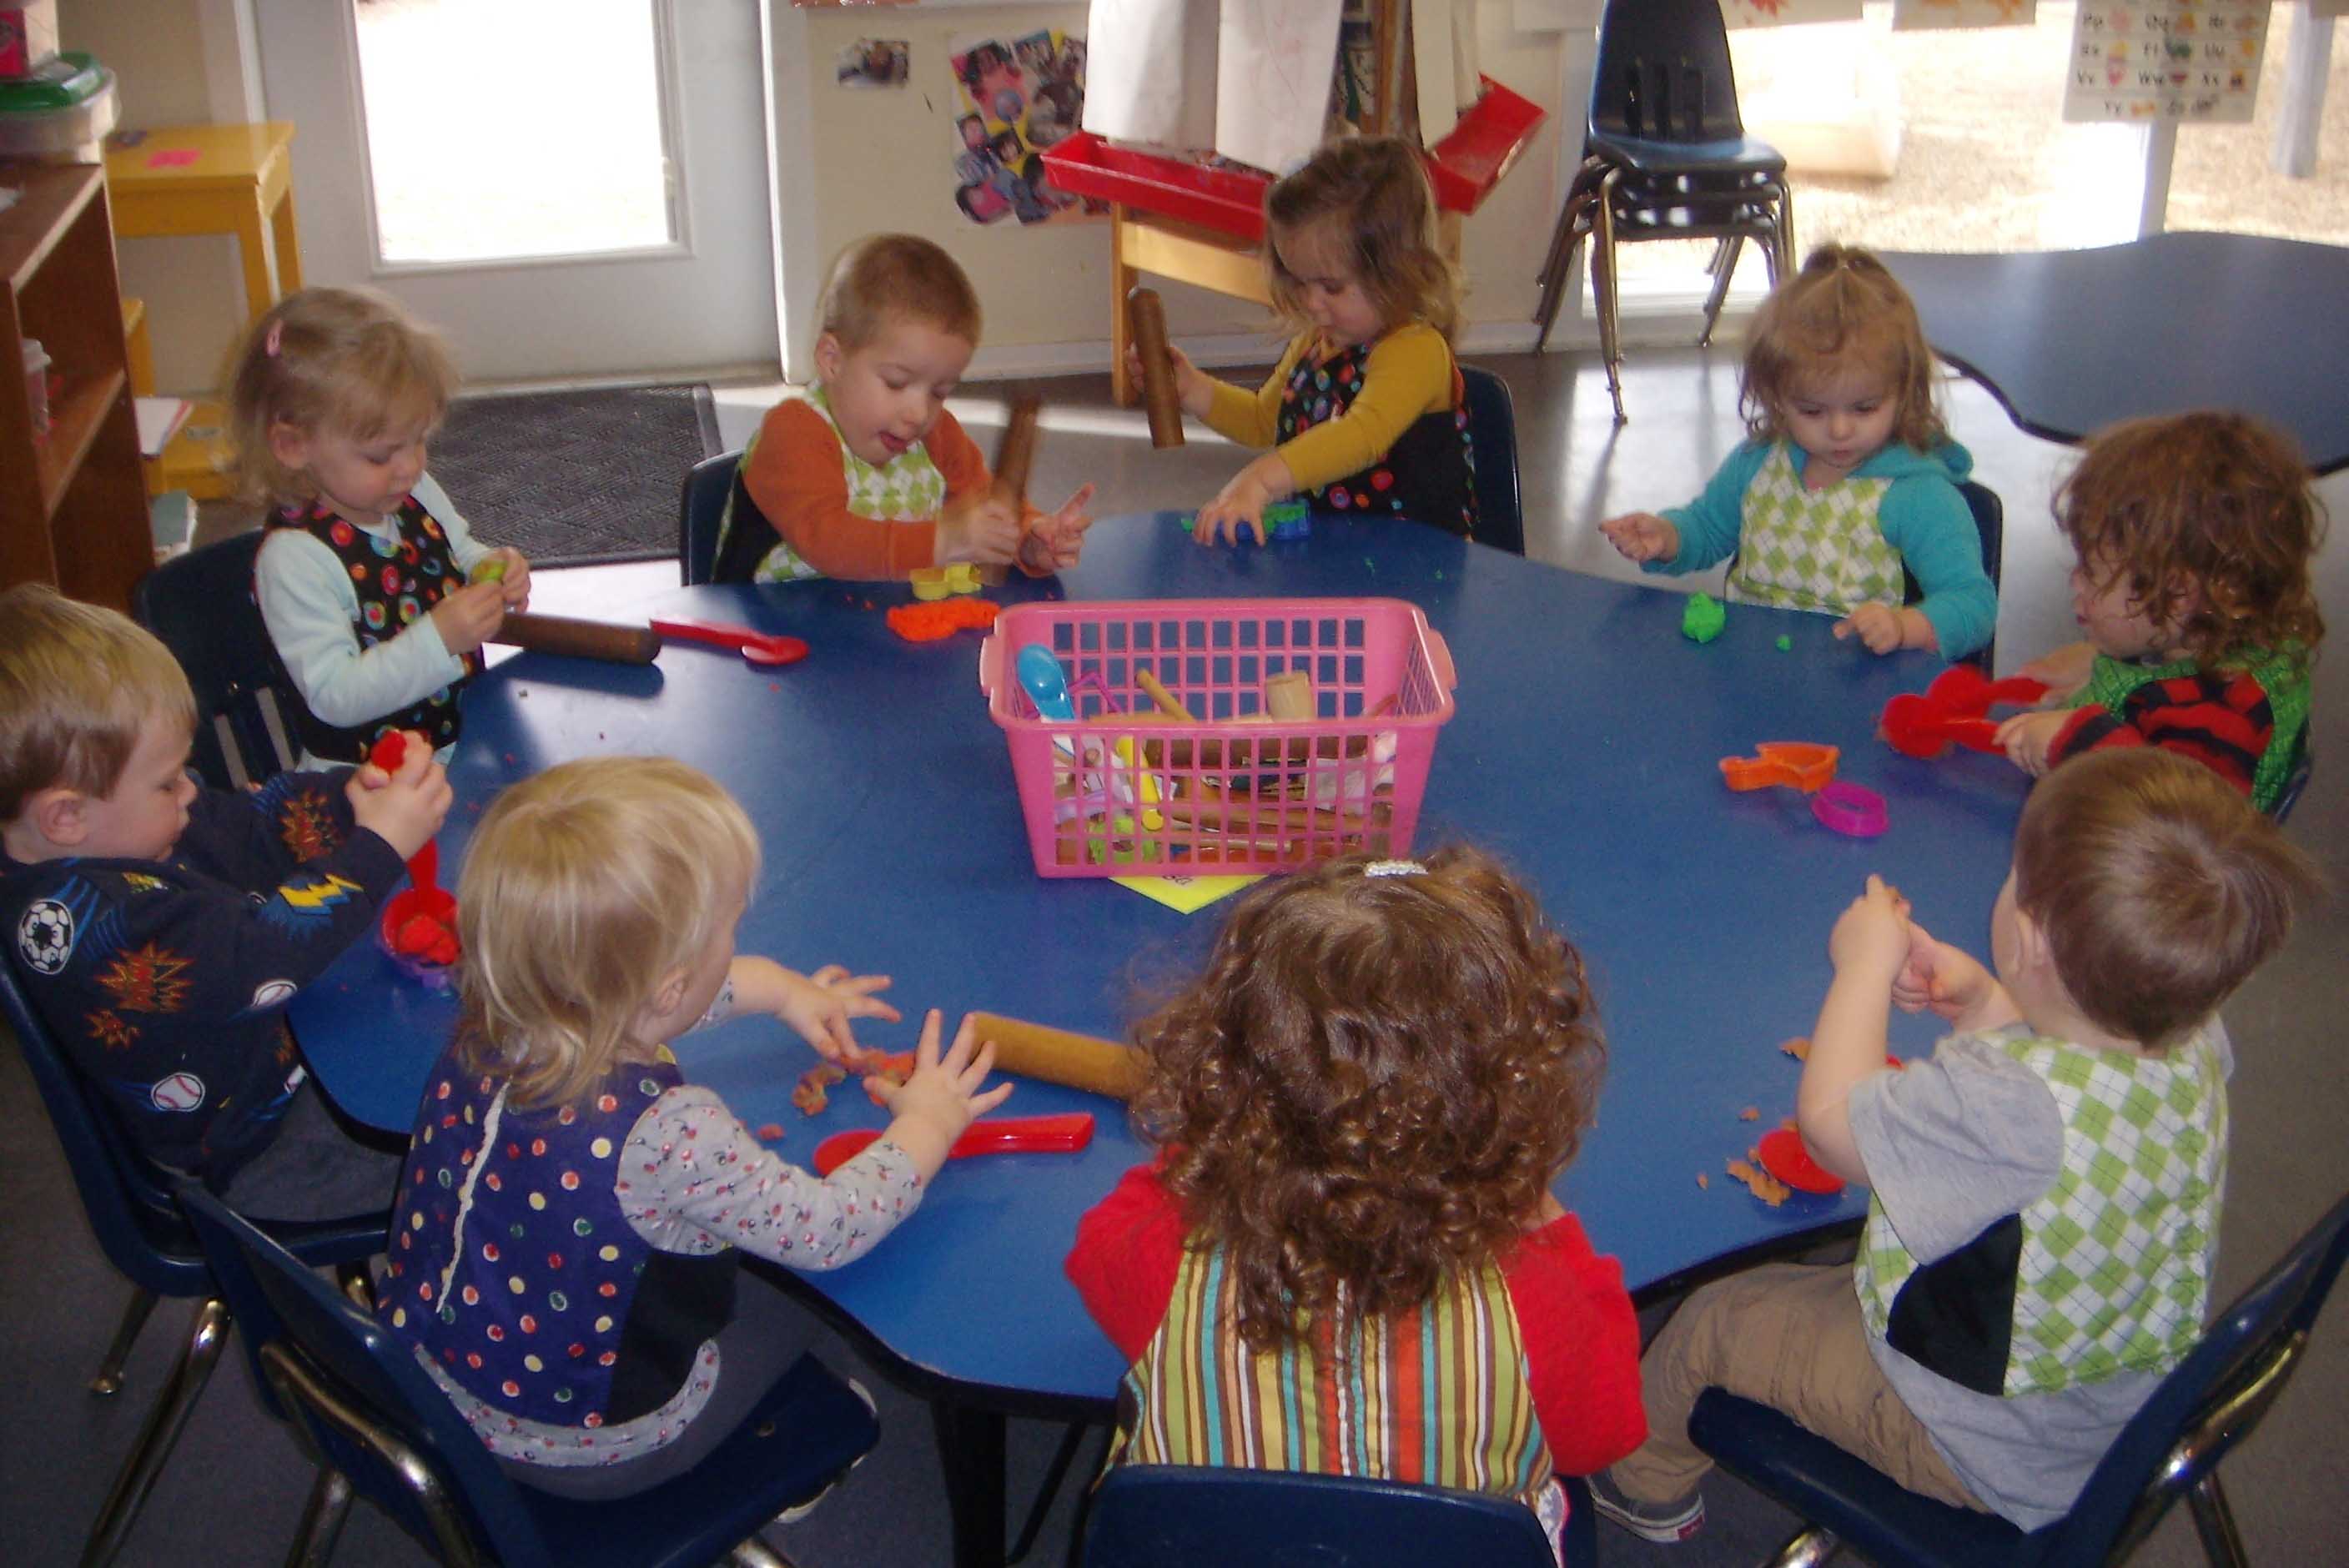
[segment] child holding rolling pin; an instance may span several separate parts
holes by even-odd
[[[1110,1463],[1200,1464],[1366,1475],[1516,1497],[1536,1511],[1556,1542],[1567,1511],[1557,1473],[1588,1474],[1633,1451],[1643,1439],[1636,1324],[1617,1263],[1598,1254],[1550,1191],[1590,1119],[1604,1048],[1578,954],[1544,919],[1530,892],[1481,851],[1455,846],[1419,861],[1348,857],[1261,884],[1233,911],[1199,976],[1141,1026],[1136,1123],[1160,1151],[1082,1218],[1066,1269],[1095,1319],[1130,1361]]]
[[[917,236],[883,233],[856,242],[836,262],[823,296],[815,387],[771,409],[742,455],[719,533],[713,578],[721,583],[781,582],[805,578],[903,579],[917,568],[963,562],[1019,566],[1033,576],[1076,565],[1090,518],[1088,484],[1050,514],[1026,505],[1027,473],[1035,429],[1033,406],[1016,407],[995,472],[945,404],[960,381],[981,335],[980,304],[968,276],[944,248]]]
[[[398,729],[423,733],[445,762],[460,733],[459,690],[481,667],[481,645],[530,599],[530,563],[518,551],[480,543],[425,469],[427,439],[441,422],[458,378],[440,340],[384,297],[363,291],[311,287],[286,296],[253,325],[238,354],[227,398],[243,488],[272,507],[254,571],[254,593],[271,639],[300,700],[293,718],[305,768],[362,761],[378,738]]]
[[[876,994],[889,982],[830,965],[805,975],[735,950],[736,928],[759,874],[759,841],[740,805],[709,777],[667,758],[596,758],[552,767],[501,793],[474,830],[458,896],[464,965],[457,1031],[428,1078],[407,1161],[378,1312],[516,1480],[566,1498],[631,1496],[683,1472],[734,1431],[802,1353],[812,1320],[770,1284],[736,1267],[744,1251],[802,1271],[838,1268],[868,1252],[916,1209],[965,1127],[1012,1091],[981,1088],[993,1059],[967,1023],[942,1053],[938,1013],[927,1016],[907,1081],[882,1080],[893,1119],[879,1140],[822,1180],[777,1158],[709,1089],[687,1083],[667,1042],[741,1013],[780,1018],[825,1057],[855,1058],[853,1018],[898,1016]]]

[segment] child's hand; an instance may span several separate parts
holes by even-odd
[[[419,732],[405,732],[406,748],[399,769],[387,776],[382,769],[367,763],[355,770],[345,789],[357,826],[376,832],[404,860],[410,858],[438,833],[454,798],[444,770],[433,758],[433,748]]]
[[[850,1020],[855,1017],[874,1017],[895,1023],[902,1015],[873,994],[890,986],[890,977],[884,975],[854,975],[842,965],[828,965],[805,976],[784,969],[781,975],[782,993],[774,1009],[775,1016],[799,1032],[820,1056],[835,1062],[855,1063],[866,1054],[854,1038]]]
[[[1911,947],[1909,903],[1878,876],[1869,875],[1864,893],[1848,907],[1831,932],[1829,944],[1830,957],[1839,976],[1847,972],[1860,975],[1881,975],[1885,985],[1889,989],[1906,965]]]
[[[950,1048],[942,1059],[937,1049],[942,1014],[933,1008],[926,1016],[916,1050],[914,1074],[903,1086],[886,1092],[886,1102],[894,1117],[884,1136],[908,1152],[925,1181],[942,1166],[952,1145],[975,1118],[1000,1104],[1013,1090],[1008,1082],[982,1093],[980,1088],[994,1061],[994,1046],[977,1044],[973,1019],[966,1015]]]
[[[1891,986],[1893,1003],[1909,1013],[1929,1010],[1951,1021],[1989,1001],[1998,984],[1984,965],[1970,954],[1933,937],[1923,928],[1913,923],[1909,927],[1909,947],[1903,967]]]
[[[511,547],[499,547],[475,563],[474,571],[476,582],[484,563],[493,561],[502,563],[503,573],[498,579],[504,608],[511,611],[524,611],[528,608],[531,583],[529,562],[519,551]]]
[[[1236,544],[1240,542],[1242,527],[1252,529],[1258,542],[1264,539],[1262,518],[1263,509],[1277,498],[1246,469],[1207,505],[1197,511],[1191,534],[1195,544],[1210,545],[1221,540]]]
[[[1031,537],[1042,541],[1041,547],[1049,552],[1049,569],[1055,572],[1070,569],[1079,563],[1085,532],[1095,521],[1085,509],[1096,489],[1089,482],[1076,492],[1055,511],[1039,518],[1031,531]]]
[[[1680,550],[1680,538],[1676,525],[1656,514],[1641,512],[1625,515],[1601,522],[1601,531],[1626,559],[1640,564],[1655,561],[1670,562],[1677,557]]]
[[[429,614],[447,652],[456,656],[475,652],[497,631],[506,611],[503,583],[479,582],[458,589],[436,603]]]
[[[2049,688],[2045,701],[2066,699],[2087,683],[2098,651],[2092,643],[2081,641],[2057,648],[2021,667],[2015,674],[2044,682]]]
[[[1022,537],[1021,517],[1013,501],[978,490],[947,505],[938,521],[935,562],[939,564],[966,562],[985,564],[1008,564],[1015,558]]]
[[[2037,710],[2013,716],[2000,723],[1993,738],[2015,765],[2033,777],[2044,774],[2050,765],[2049,754],[2055,738],[2070,722],[2075,710],[2063,708]]]
[[[1178,346],[1169,343],[1167,346],[1178,400],[1185,412],[1204,419],[1212,402],[1213,380],[1199,371]],[[1145,379],[1144,367],[1137,346],[1129,342],[1126,356],[1126,368],[1130,384],[1139,387]]]
[[[1833,635],[1839,640],[1857,637],[1869,652],[1882,655],[1906,647],[1921,648],[1934,646],[1935,641],[1930,622],[1917,610],[1873,603],[1857,605],[1833,627]]]

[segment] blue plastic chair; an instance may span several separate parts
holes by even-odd
[[[1702,343],[1709,342],[1745,239],[1763,243],[1772,284],[1794,271],[1791,193],[1782,154],[1744,132],[1723,20],[1715,0],[1609,0],[1599,26],[1583,166],[1571,182],[1543,271],[1537,352],[1545,342],[1570,281],[1582,239],[1593,240],[1591,278],[1603,356],[1618,424],[1624,421],[1613,252],[1619,243],[1654,239],[1711,238],[1717,241]]]
[[[1726,1469],[1811,1522],[1773,1561],[1781,1564],[1824,1563],[1838,1543],[1849,1544],[1872,1561],[1943,1568],[2072,1568],[2121,1561],[2182,1494],[2187,1497],[2206,1552],[2213,1562],[2238,1566],[2245,1560],[2215,1469],[2237,1442],[2252,1429],[2288,1382],[2349,1249],[2349,1198],[2344,1198],[2262,1278],[2226,1310],[2127,1426],[2064,1519],[2027,1534],[1998,1517],[1922,1499],[1774,1409],[1712,1387],[1701,1394],[1689,1428],[1694,1442]]]
[[[1317,1568],[1420,1568],[1428,1563],[1474,1563],[1479,1568],[1553,1568],[1556,1561],[1537,1516],[1511,1499],[1370,1478],[1223,1468],[1131,1465],[1113,1467],[1092,1497],[1082,1539],[1085,1568],[1189,1568],[1201,1563],[1312,1563]],[[1566,1564],[1584,1568],[1596,1562],[1595,1517],[1587,1488],[1570,1478]]]
[[[1526,552],[1513,403],[1506,383],[1493,372],[1463,365],[1460,368],[1475,467],[1474,488],[1477,517],[1471,537],[1474,541],[1522,557]]]
[[[1958,484],[1976,524],[1983,568],[1995,591],[2001,585],[2002,560],[2002,503],[1995,491],[1975,480],[1966,480]],[[1994,673],[1995,632],[1991,639],[1967,658],[1978,662],[1984,674]],[[1920,583],[1903,563],[1904,603],[1915,604],[1924,597]]]
[[[296,753],[288,740],[287,716],[297,710],[297,699],[254,599],[254,564],[264,535],[255,531],[195,550],[160,564],[140,580],[133,593],[132,614],[170,649],[185,670],[196,698],[198,723],[192,761],[204,780],[216,788],[245,788],[291,766]]]
[[[228,1314],[199,1243],[160,1170],[131,1146],[115,1119],[65,1056],[34,1010],[9,963],[0,961],[0,1008],[18,1042],[63,1150],[92,1230],[107,1259],[130,1281],[134,1290],[90,1389],[100,1396],[119,1391],[123,1363],[160,1296],[196,1299],[189,1334],[95,1522],[81,1558],[86,1568],[111,1561],[128,1534],[217,1362],[228,1326]],[[390,1217],[388,1211],[345,1220],[272,1223],[268,1232],[305,1265],[354,1267],[383,1249]]]
[[[683,584],[689,586],[714,582],[719,531],[730,491],[738,516],[762,517],[755,504],[736,482],[741,452],[729,452],[702,460],[690,470],[683,487],[679,515],[679,559]]]
[[[732,1435],[688,1472],[632,1497],[605,1503],[563,1500],[512,1480],[413,1357],[375,1317],[311,1274],[300,1261],[209,1194],[190,1186],[181,1194],[230,1303],[256,1378],[321,1470],[296,1541],[296,1561],[325,1563],[356,1489],[445,1563],[500,1563],[507,1568],[689,1568],[726,1559],[765,1564],[779,1561],[756,1532],[784,1511],[815,1501],[876,1444],[879,1425],[863,1397],[812,1357],[803,1357],[782,1375]]]

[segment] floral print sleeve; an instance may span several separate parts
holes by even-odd
[[[666,1093],[637,1120],[626,1142],[615,1190],[632,1225],[651,1245],[665,1251],[698,1255],[732,1246],[799,1270],[818,1271],[840,1267],[864,1255],[920,1203],[922,1184],[906,1153],[883,1139],[823,1179],[768,1151],[710,1089],[683,1085]]]

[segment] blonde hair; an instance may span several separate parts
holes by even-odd
[[[833,335],[844,349],[855,350],[877,339],[892,317],[911,317],[976,346],[981,335],[982,319],[979,299],[967,274],[948,253],[930,240],[909,234],[884,233],[855,241],[841,255],[831,271],[820,304],[820,332]]]
[[[306,434],[329,433],[359,442],[438,426],[459,383],[456,368],[439,335],[408,317],[396,303],[370,291],[324,287],[303,289],[279,302],[253,325],[233,355],[227,394],[237,479],[249,498],[274,505],[309,500],[317,493],[313,480],[278,461],[269,444],[272,428],[282,423]]]
[[[2016,905],[2044,928],[2057,975],[2073,1000],[2091,1021],[2147,1048],[2164,1048],[2209,1016],[2286,939],[2296,911],[2320,886],[2313,865],[2271,820],[2209,768],[2159,748],[2133,748],[2093,752],[2056,768],[2032,789],[2018,824],[2013,858]]]
[[[1419,318],[1451,340],[1458,321],[1459,275],[1441,247],[1433,194],[1418,150],[1401,137],[1350,138],[1325,145],[1299,169],[1272,184],[1265,198],[1268,284],[1276,310],[1299,330],[1310,325],[1301,301],[1303,280],[1288,270],[1276,241],[1318,226],[1332,235],[1348,267],[1388,327]]]
[[[1946,425],[1936,405],[1931,355],[1914,303],[1880,261],[1867,250],[1830,243],[1815,248],[1798,274],[1775,288],[1753,318],[1741,380],[1740,407],[1753,437],[1768,442],[1786,436],[1785,408],[1803,387],[1857,364],[1883,374],[1897,407],[1890,439],[1929,452],[1947,439]]]
[[[471,839],[458,889],[461,971],[458,1047],[470,1070],[510,1078],[519,1105],[569,1104],[584,1096],[630,1051],[660,1044],[632,1039],[634,1021],[668,976],[703,954],[731,916],[730,894],[755,885],[761,856],[757,836],[740,805],[707,774],[666,758],[596,758],[557,765],[503,791],[483,815]]]
[[[193,694],[182,668],[159,639],[119,612],[67,599],[45,584],[26,583],[0,592],[0,822],[15,821],[31,794],[59,786],[101,799],[111,796],[147,724],[160,719],[179,722],[192,732],[196,716]]]

